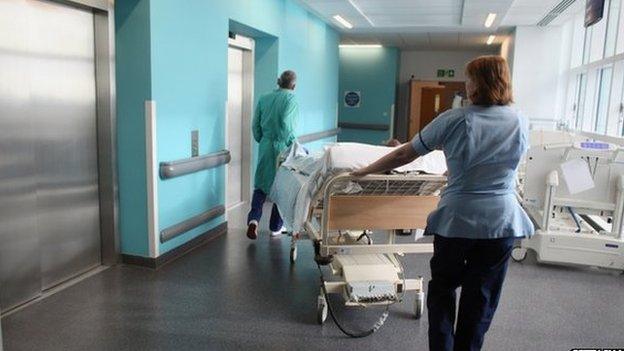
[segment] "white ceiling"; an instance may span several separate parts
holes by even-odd
[[[534,25],[562,0],[299,0],[303,5],[340,31],[343,43],[362,44],[379,43],[390,46],[395,46],[405,49],[434,50],[482,50],[495,47],[488,47],[485,42],[490,34],[497,34],[494,46],[499,45],[516,25]],[[336,23],[332,17],[338,13],[354,25],[353,29],[346,29]],[[496,13],[497,17],[491,28],[485,28],[484,23],[488,13]],[[579,10],[578,5],[561,16],[566,18],[575,11]],[[560,24],[564,18],[558,18],[551,25]],[[577,5],[584,1],[576,0]]]
[[[507,13],[502,24],[506,26],[534,25],[538,22],[561,1],[559,0],[555,1],[549,0],[516,0]],[[585,4],[585,0],[576,0],[574,4],[566,11],[553,21],[550,25],[560,25],[568,19],[575,13],[582,11]]]

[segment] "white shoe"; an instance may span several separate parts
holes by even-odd
[[[270,236],[271,237],[278,237],[282,235],[282,231],[281,230],[279,231],[271,231]]]

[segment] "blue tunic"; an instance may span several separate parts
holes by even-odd
[[[489,239],[511,237],[530,237],[534,231],[533,224],[518,202],[515,193],[517,168],[521,158],[528,148],[528,129],[526,119],[510,106],[470,106],[447,111],[436,118],[419,133],[414,138],[411,143],[418,154],[423,155],[435,149],[444,151],[449,172],[447,188],[443,191],[437,210],[431,213],[428,218],[426,233],[452,238]]]

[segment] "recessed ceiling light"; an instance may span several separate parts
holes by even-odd
[[[372,21],[361,9],[354,1],[355,0],[347,0],[360,14],[363,17],[368,21],[371,26],[375,27],[375,25]]]
[[[490,35],[487,40],[487,45],[491,45],[495,39],[497,37],[494,35]]]
[[[336,15],[332,17],[339,23],[346,28],[349,29],[353,28],[353,25],[342,17],[343,16],[337,15]]]
[[[379,48],[384,47],[380,44],[340,44],[339,47],[342,48]]]
[[[494,22],[496,18],[497,14],[495,13],[489,13],[487,17],[486,18],[484,25],[485,27],[490,28]]]

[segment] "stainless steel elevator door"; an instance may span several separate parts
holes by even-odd
[[[227,167],[227,186],[226,207],[230,208],[239,204],[243,201],[243,186],[242,178],[243,174],[242,170],[243,164],[243,133],[242,129],[243,123],[243,50],[231,47],[228,50],[228,103],[227,107],[228,111],[227,116],[227,146],[231,155],[231,159]]]
[[[46,1],[32,0],[2,0],[0,4],[0,106],[0,244],[0,307],[5,310],[33,298],[42,291],[100,264],[99,204],[97,162],[95,72],[94,57],[94,15],[90,12]]]

